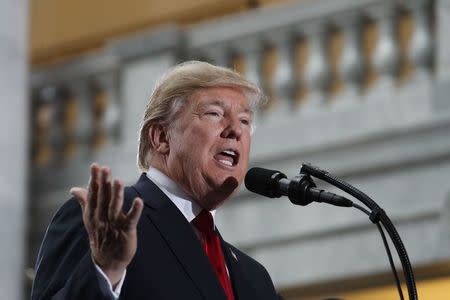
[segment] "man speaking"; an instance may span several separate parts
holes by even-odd
[[[144,113],[138,148],[138,164],[143,173],[135,185],[124,188],[121,181],[112,179],[110,168],[92,164],[88,188],[73,187],[71,192],[74,197],[64,204],[56,214],[48,228],[39,253],[36,265],[37,270],[31,299],[139,299],[160,300],[164,299],[253,300],[269,300],[280,299],[267,272],[263,266],[223,240],[216,228],[214,220],[215,211],[236,192],[242,182],[248,167],[254,111],[261,103],[264,97],[259,88],[231,70],[206,63],[193,61],[178,65],[168,71],[154,89]]]

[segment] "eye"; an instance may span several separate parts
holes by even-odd
[[[250,125],[250,120],[248,119],[244,119],[246,118],[240,120],[241,122],[241,124],[248,125]]]
[[[208,111],[210,112],[206,112],[206,115],[219,117],[220,116],[222,115],[218,112],[216,111]]]
[[[223,113],[221,111],[215,110],[209,110],[204,113],[205,117],[209,118],[210,119],[217,120],[223,117]]]

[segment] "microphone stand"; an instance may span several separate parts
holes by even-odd
[[[395,247],[401,262],[410,300],[417,300],[418,298],[413,271],[407,252],[399,235],[395,227],[383,209],[374,201],[368,196],[361,191],[326,171],[309,164],[302,164],[300,173],[315,177],[324,181],[340,189],[356,198],[369,208],[371,211],[369,212],[357,204],[353,204],[354,207],[359,209],[369,215],[369,219],[378,226],[386,246],[387,244],[383,232],[378,224],[381,223],[388,233]],[[391,266],[393,265],[390,255],[389,248],[387,247],[388,254],[390,258]],[[403,298],[400,286],[398,285],[400,296],[402,300]],[[398,278],[394,268],[394,274],[398,283]]]

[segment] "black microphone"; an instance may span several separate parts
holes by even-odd
[[[264,168],[254,167],[249,170],[245,177],[245,185],[248,190],[261,195],[272,198],[277,198],[284,195],[289,197],[290,200],[293,204],[305,206],[312,202],[322,202],[338,206],[349,207],[353,207],[353,202],[347,198],[317,188],[310,176],[305,174],[300,174],[288,180],[286,175],[278,171],[265,169]]]

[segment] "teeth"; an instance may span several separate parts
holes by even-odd
[[[225,160],[219,160],[219,163],[220,161],[223,165],[224,164],[228,166],[232,166],[232,162]]]
[[[230,150],[225,150],[222,152],[232,156],[236,156],[236,153],[234,151]]]

